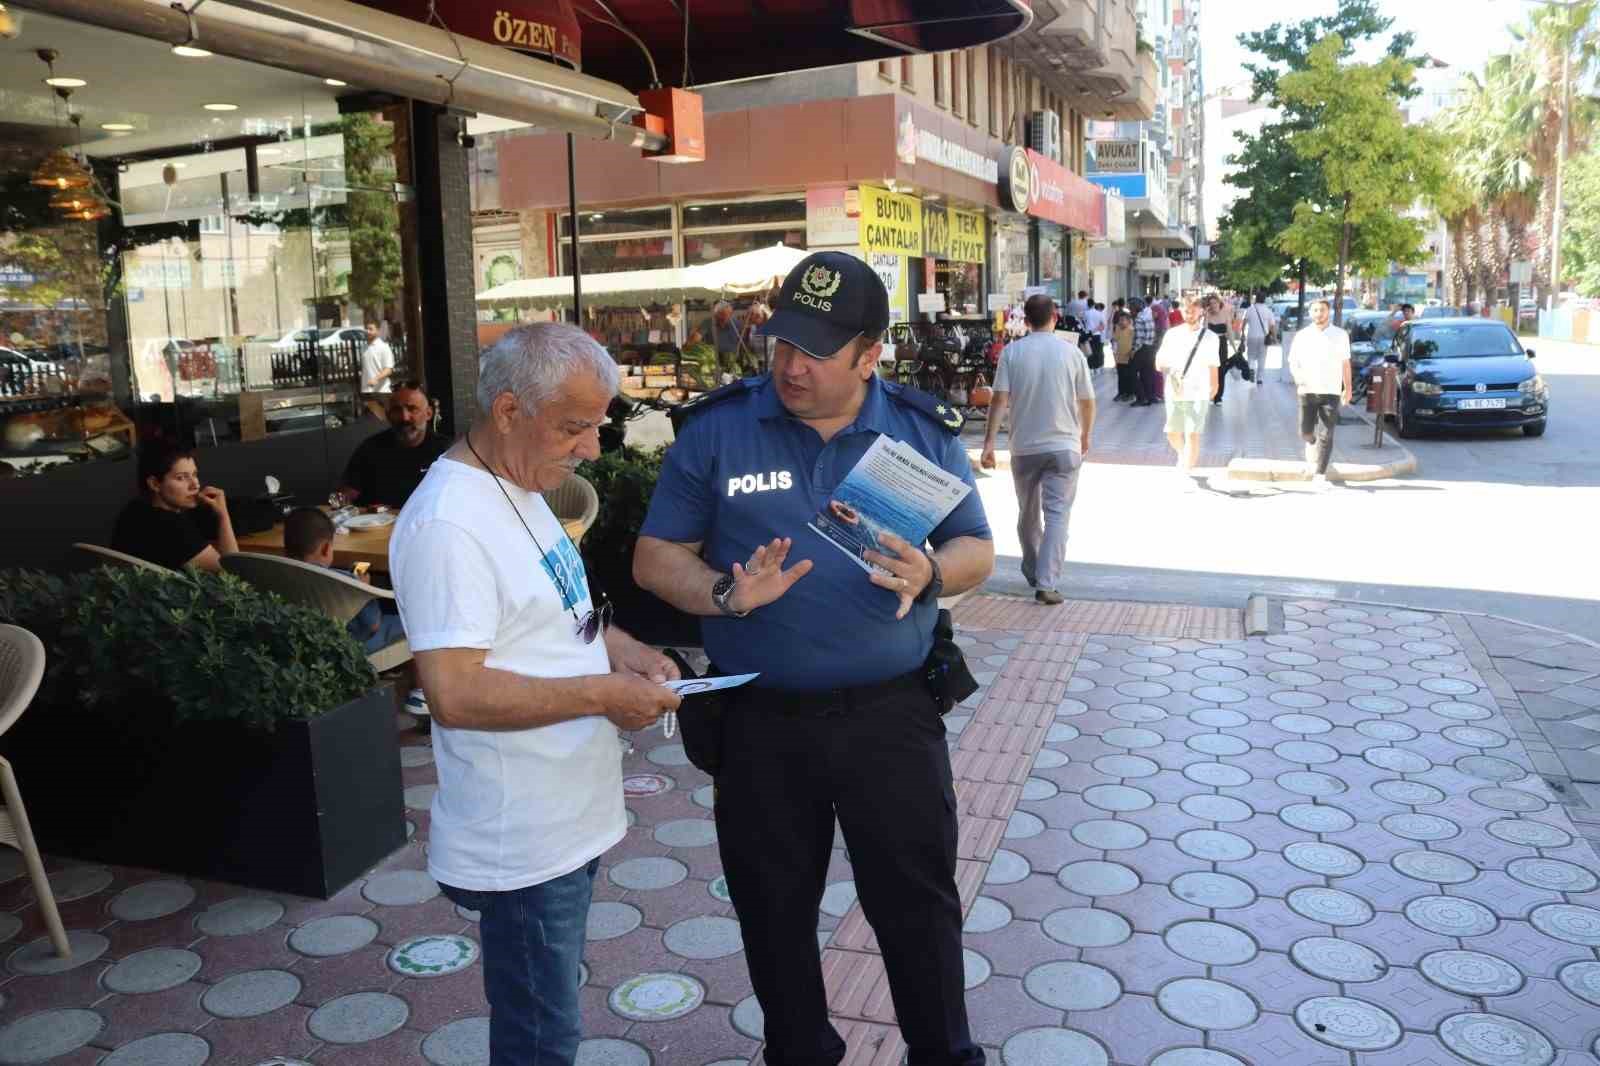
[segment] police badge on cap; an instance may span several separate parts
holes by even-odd
[[[819,252],[807,256],[787,275],[764,331],[821,360],[832,357],[856,337],[863,335],[876,339],[889,325],[889,313],[887,293],[878,275],[863,261],[844,252]]]

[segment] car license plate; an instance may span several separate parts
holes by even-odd
[[[1508,405],[1505,398],[1473,398],[1459,400],[1458,407],[1464,410],[1503,409]]]

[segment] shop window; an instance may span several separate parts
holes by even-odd
[[[765,229],[693,234],[686,232],[684,239],[684,265],[714,262],[735,255],[781,243],[800,250],[806,248],[806,233],[803,225],[792,229]]]
[[[999,58],[993,46],[988,46],[986,60],[988,128],[990,136],[999,137],[1000,130]]]
[[[579,239],[604,235],[635,234],[653,231],[671,231],[671,207],[648,208],[627,210],[612,210],[598,209],[580,212]],[[570,238],[571,230],[570,214],[559,215],[558,226],[558,237],[565,240]]]
[[[963,74],[963,54],[958,51],[949,53],[949,65],[951,104],[951,111],[953,116],[960,118],[963,113],[965,80]]]
[[[878,74],[881,79],[888,81],[893,82],[896,78],[894,60],[880,60],[878,64]]]
[[[1013,83],[1013,69],[1009,58],[1001,57],[1001,116],[1002,130],[999,136],[1008,141],[1012,139],[1013,133],[1012,126],[1014,121],[1012,105]]]
[[[934,102],[937,107],[947,107],[945,66],[944,57],[939,54],[932,57]]]
[[[900,79],[902,88],[908,91],[914,91],[914,65],[910,56],[900,58]]]
[[[978,124],[978,103],[976,69],[978,60],[978,54],[976,50],[966,53],[965,60],[966,91],[967,103],[967,116],[969,124],[975,128]]]
[[[804,222],[806,215],[805,202],[803,193],[783,198],[719,203],[691,203],[684,206],[682,225],[686,231],[697,228],[724,226],[745,226],[775,223]]]
[[[668,236],[601,240],[580,240],[581,271],[585,274],[594,274],[673,267],[672,237]],[[572,275],[571,244],[565,242],[560,248],[561,274]]]

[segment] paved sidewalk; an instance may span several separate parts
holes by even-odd
[[[1202,443],[1200,466],[1242,480],[1291,481],[1309,479],[1304,460],[1304,444],[1298,432],[1299,407],[1293,385],[1279,379],[1282,372],[1271,358],[1259,388],[1234,377],[1229,380],[1222,407],[1211,407]],[[1175,459],[1164,435],[1164,409],[1160,404],[1143,408],[1113,402],[1117,384],[1114,369],[1108,367],[1095,376],[1097,415],[1089,463],[1172,466]],[[1335,436],[1331,477],[1336,480],[1365,481],[1416,473],[1417,463],[1410,451],[1386,433],[1383,448],[1372,448],[1373,428],[1366,411],[1346,406]],[[973,418],[963,433],[975,462],[980,450],[987,423]],[[1009,466],[1009,456],[996,455],[1001,466]],[[1006,436],[1002,430],[997,451],[1004,449]]]
[[[948,718],[962,823],[960,872],[971,1020],[993,1063],[1005,1066],[1595,1066],[1600,1017],[1600,861],[1580,833],[1600,826],[1571,782],[1545,783],[1538,695],[1581,708],[1593,646],[1491,619],[1312,601],[1286,603],[1284,633],[1244,640],[1238,610],[1075,600],[1055,609],[988,593],[966,599],[954,613],[981,690]],[[132,869],[50,862],[78,952],[67,966],[48,958],[31,892],[9,852],[0,852],[0,938],[6,941],[0,996],[0,1063],[211,1064],[313,1063],[460,1066],[488,1061],[474,916],[447,903],[423,871],[434,773],[426,737],[406,733],[403,763],[415,840],[360,882],[325,904]],[[760,1024],[720,872],[707,778],[687,764],[680,744],[648,730],[624,764],[632,829],[601,865],[585,958],[583,1066],[737,1066],[759,1055]],[[853,1066],[895,1066],[903,1054],[870,931],[861,919],[842,839],[837,840],[818,928],[835,1013]]]

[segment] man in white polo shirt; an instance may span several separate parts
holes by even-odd
[[[1300,431],[1306,446],[1306,458],[1314,487],[1324,488],[1341,403],[1350,403],[1352,392],[1352,374],[1349,336],[1343,329],[1331,324],[1331,312],[1328,300],[1316,300],[1311,307],[1312,327],[1296,334],[1289,357],[1289,365],[1296,383],[1300,404]]]

